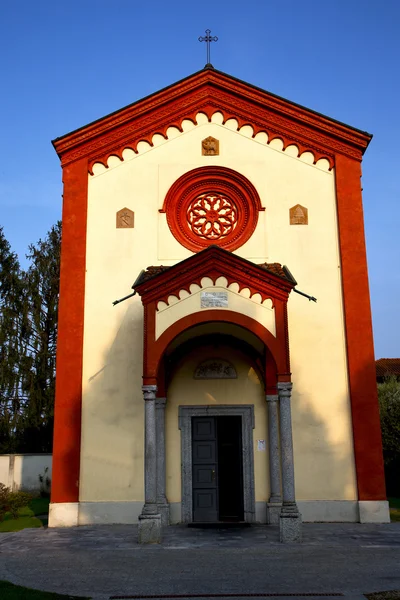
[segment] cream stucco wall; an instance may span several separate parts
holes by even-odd
[[[248,177],[259,193],[265,212],[260,212],[258,225],[251,239],[234,253],[256,262],[278,262],[288,265],[298,282],[298,288],[318,298],[317,305],[293,293],[289,301],[289,323],[293,380],[293,421],[297,496],[301,499],[356,499],[356,493],[350,411],[348,394],[333,172],[326,171],[325,160],[313,166],[310,152],[297,159],[294,146],[282,152],[279,140],[267,145],[265,133],[251,138],[251,127],[237,132],[234,120],[223,126],[217,114],[210,124],[200,115],[198,126],[184,121],[184,133],[171,129],[167,141],[155,135],[153,149],[141,142],[138,156],[130,150],[124,152],[124,162],[111,156],[108,170],[98,164],[89,178],[83,373],[83,395],[80,497],[81,501],[143,501],[143,401],[141,392],[142,362],[142,306],[139,298],[135,297],[113,308],[112,301],[127,294],[140,270],[150,265],[172,264],[192,254],[176,241],[168,229],[165,214],[159,214],[167,190],[180,175],[193,168],[213,164],[230,167]],[[289,226],[289,208],[298,203],[307,206],[309,213],[309,226]],[[126,206],[135,212],[135,229],[115,229],[115,212]],[[201,157],[201,140],[210,135],[220,139],[220,156]],[[191,301],[187,300],[174,305],[175,319]],[[164,317],[158,317],[161,329],[169,324],[166,309]],[[176,428],[174,445],[179,443],[179,432]]]

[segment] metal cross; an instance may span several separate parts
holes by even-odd
[[[210,43],[214,41],[214,42],[218,41],[218,37],[216,36],[211,36],[211,30],[207,29],[205,33],[206,33],[206,36],[201,36],[197,39],[201,42],[205,41],[207,45],[207,62],[206,66],[212,66],[210,62]]]

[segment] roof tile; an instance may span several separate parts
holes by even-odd
[[[400,377],[400,358],[383,358],[376,360],[376,377],[386,377],[393,376]]]

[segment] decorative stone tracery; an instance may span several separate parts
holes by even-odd
[[[217,359],[215,358],[206,360],[199,364],[196,369],[194,375],[194,379],[237,379],[237,373],[233,365],[227,361],[223,359]]]
[[[187,218],[189,226],[194,233],[203,239],[210,240],[214,242],[227,236],[236,228],[238,217],[238,211],[235,204],[231,199],[218,194],[207,193],[209,194],[202,194],[193,200],[189,205],[187,212]]]
[[[170,230],[179,243],[195,253],[204,249],[212,243],[231,251],[240,247],[250,238],[257,225],[259,211],[266,210],[262,207],[258,193],[251,182],[245,177],[234,170],[218,166],[196,168],[184,174],[172,185],[166,196],[163,207],[160,212],[166,213],[167,221]]]

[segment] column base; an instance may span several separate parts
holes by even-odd
[[[280,515],[282,507],[282,504],[277,502],[268,502],[267,505],[267,523],[271,525],[278,525],[279,523]]]
[[[158,503],[157,506],[158,513],[161,515],[161,522],[162,526],[168,526],[170,523],[170,513],[169,504],[167,503]]]
[[[280,543],[300,543],[302,540],[302,520],[301,515],[297,510],[295,511],[291,510],[287,512],[285,511],[285,507],[283,507],[279,518],[280,538]]]
[[[48,527],[73,527],[78,526],[79,506],[79,502],[73,502],[69,503],[50,503],[49,512]]]
[[[145,544],[160,543],[162,538],[161,514],[149,515],[143,515],[143,514],[138,517],[138,544]]]
[[[390,518],[389,505],[387,501],[383,500],[381,501],[359,501],[358,503],[359,507],[360,523],[390,523]]]

